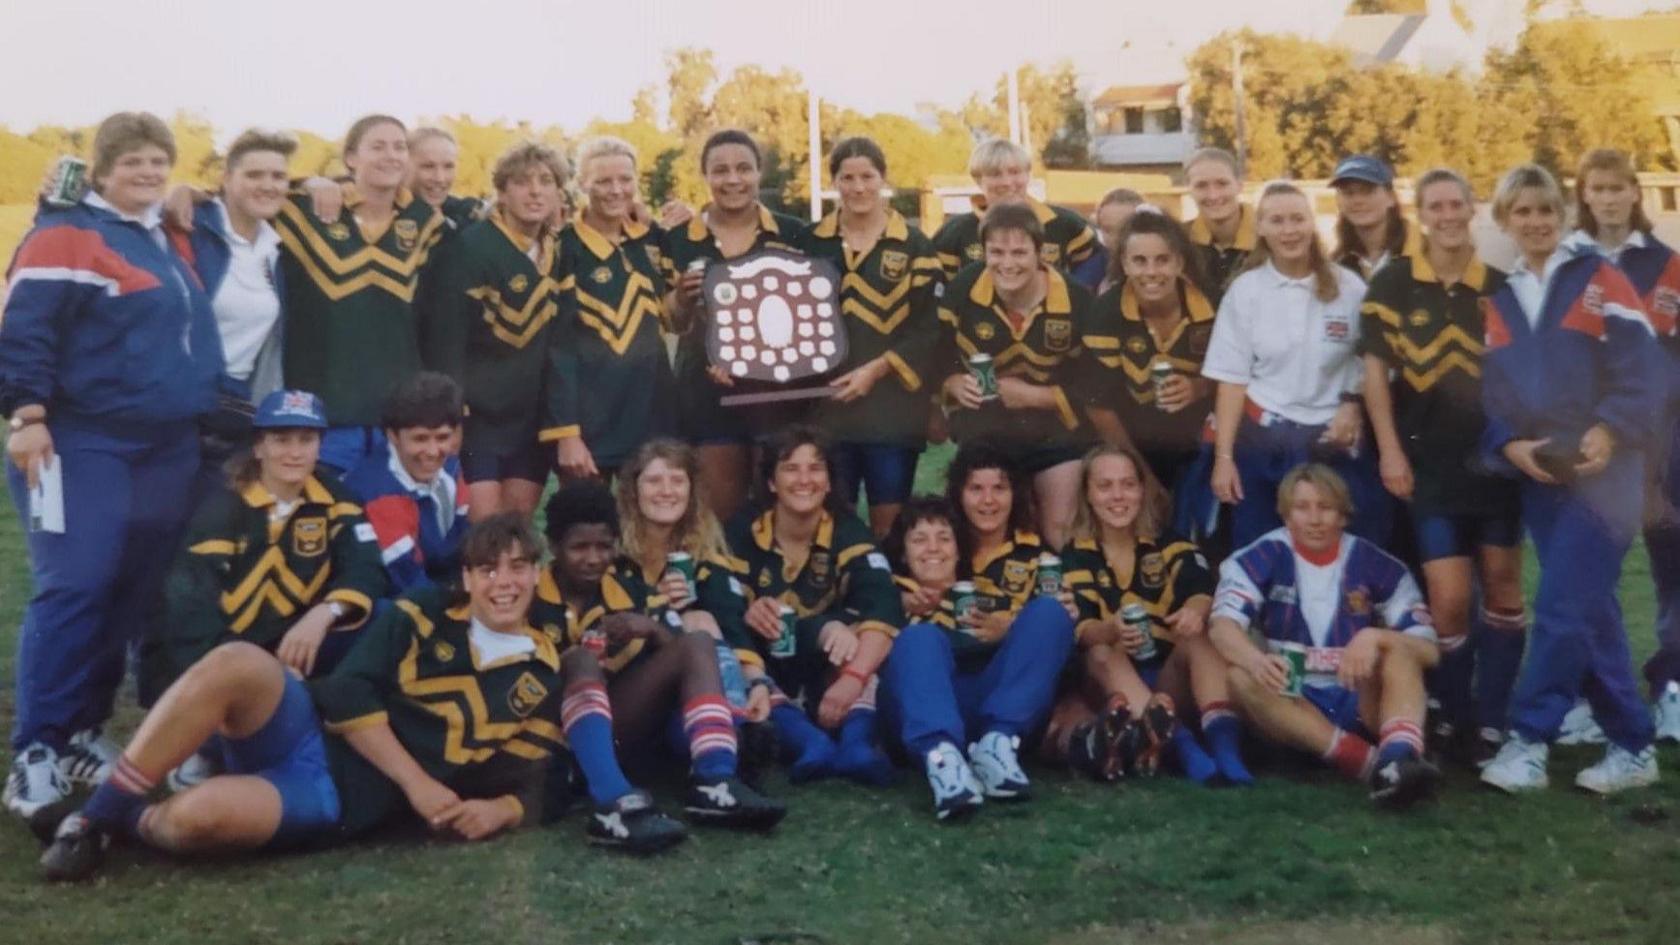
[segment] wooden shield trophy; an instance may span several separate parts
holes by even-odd
[[[706,345],[709,362],[751,390],[722,396],[719,403],[732,406],[832,396],[833,388],[820,381],[843,365],[847,356],[847,336],[841,321],[839,300],[840,274],[831,262],[767,248],[732,260],[712,263],[706,270],[702,290],[709,316]]]

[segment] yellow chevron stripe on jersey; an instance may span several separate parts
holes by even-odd
[[[553,295],[558,283],[544,275],[533,290],[523,307],[515,308],[503,302],[499,290],[490,286],[481,286],[468,289],[466,294],[483,304],[483,318],[496,338],[517,349],[523,349],[531,340],[557,313],[558,307]]]
[[[1403,335],[1395,333],[1389,339],[1391,344],[1401,356],[1419,366],[1432,360],[1450,345],[1478,358],[1483,352],[1483,343],[1472,337],[1455,325],[1448,325],[1440,331],[1432,341],[1420,347]]]
[[[575,284],[574,295],[577,301],[580,320],[597,333],[616,355],[623,355],[635,339],[644,319],[650,315],[658,321],[663,318],[662,305],[656,296],[652,282],[640,271],[627,266],[626,283],[620,303],[616,308],[585,291],[580,284]]]
[[[406,257],[394,256],[382,249],[373,241],[347,256],[340,254],[324,239],[310,222],[306,211],[290,200],[282,203],[280,213],[275,222],[287,225],[278,228],[283,240],[290,234],[293,249],[308,247],[334,275],[345,276],[371,265],[384,265],[394,276],[405,277],[411,275],[424,263],[435,235],[445,224],[442,214],[433,213],[415,239],[415,250]]]
[[[1460,351],[1452,351],[1443,356],[1434,366],[1426,371],[1419,371],[1411,367],[1404,368],[1402,374],[1406,381],[1418,391],[1426,391],[1436,383],[1446,374],[1455,367],[1462,370],[1471,377],[1480,378],[1480,363]]]

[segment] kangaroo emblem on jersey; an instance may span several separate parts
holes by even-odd
[[[296,520],[292,528],[294,553],[301,557],[314,557],[325,553],[327,545],[327,521],[325,517],[310,517]]]
[[[515,275],[508,281],[508,287],[511,292],[516,293],[521,293],[525,291],[529,284],[529,280],[525,274],[521,273]]]
[[[880,272],[884,279],[896,282],[902,278],[908,267],[909,258],[907,252],[896,250],[887,250],[882,253],[880,261]]]
[[[418,225],[414,220],[398,219],[392,224],[392,232],[396,237],[400,248],[406,252],[414,248],[418,235]]]
[[[343,241],[348,239],[350,235],[350,230],[347,224],[340,222],[335,222],[327,226],[326,231],[328,237],[335,241]]]
[[[1048,350],[1060,352],[1070,349],[1072,338],[1072,323],[1070,319],[1063,317],[1053,317],[1045,319],[1044,326],[1046,345]]]
[[[546,687],[531,673],[527,671],[517,679],[508,696],[508,704],[513,713],[522,718],[531,714],[541,703],[548,693]]]

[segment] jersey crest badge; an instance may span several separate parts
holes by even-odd
[[[335,241],[343,241],[348,239],[350,235],[350,230],[347,224],[340,222],[334,222],[326,227],[326,233],[329,238]]]
[[[1160,552],[1150,552],[1142,557],[1139,562],[1139,568],[1142,584],[1149,588],[1159,588],[1163,585],[1165,576],[1165,560]]]
[[[1055,244],[1045,243],[1041,248],[1040,253],[1041,261],[1047,265],[1054,266],[1059,264],[1061,257],[1061,247]]]
[[[406,219],[397,219],[392,226],[392,231],[396,238],[400,249],[405,252],[411,251],[415,246],[418,235],[418,225],[415,221]]]
[[[1348,591],[1345,600],[1345,605],[1348,612],[1353,615],[1365,615],[1371,613],[1371,600],[1368,592],[1362,587],[1356,587]]]
[[[521,273],[515,275],[508,281],[508,287],[511,293],[523,293],[527,288],[529,284],[529,280],[525,274]]]
[[[1008,560],[1004,562],[1002,577],[1002,583],[1012,595],[1024,591],[1029,580],[1028,563],[1021,561]]]
[[[603,265],[595,268],[591,273],[591,277],[592,281],[599,285],[604,285],[610,282],[612,277],[612,273],[609,267]]]
[[[974,332],[976,337],[983,341],[989,341],[995,336],[996,330],[994,326],[988,322],[982,322],[975,326]]]
[[[1045,340],[1047,349],[1056,352],[1065,352],[1071,347],[1072,337],[1072,323],[1070,319],[1063,317],[1052,317],[1045,320],[1044,324]]]
[[[509,707],[514,714],[522,718],[529,716],[542,702],[549,692],[546,688],[532,673],[527,671],[518,678],[509,692],[508,697]]]
[[[1127,339],[1126,347],[1129,352],[1135,355],[1141,355],[1147,353],[1149,348],[1148,344],[1142,336],[1133,336]]]
[[[441,663],[447,663],[453,660],[457,652],[451,643],[440,641],[434,645],[434,657]]]
[[[1408,323],[1413,327],[1423,327],[1429,324],[1431,318],[1429,312],[1425,309],[1419,308],[1413,310],[1408,317]]]
[[[315,557],[325,553],[327,545],[327,521],[325,517],[309,517],[296,520],[292,528],[294,553],[300,557]]]
[[[813,583],[819,586],[827,584],[830,578],[831,557],[827,551],[811,551],[809,558],[808,565]]]
[[[976,242],[966,245],[964,253],[966,258],[971,261],[977,261],[981,259],[983,255],[983,248],[980,243]]]
[[[908,267],[909,260],[907,252],[896,250],[887,250],[882,253],[879,266],[882,277],[890,281],[896,282],[902,279]]]

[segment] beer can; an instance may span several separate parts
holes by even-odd
[[[608,639],[605,631],[597,627],[592,627],[583,631],[580,642],[583,647],[598,658],[604,655],[607,649]]]
[[[690,273],[703,272],[709,267],[709,260],[703,257],[690,261],[685,268],[685,272]]]
[[[1282,694],[1292,698],[1302,697],[1306,669],[1307,647],[1299,643],[1282,642],[1273,644],[1276,653],[1284,657],[1289,665],[1288,678]]]
[[[795,609],[785,603],[780,605],[781,635],[770,645],[769,654],[773,658],[786,659],[793,657],[797,650],[796,631],[797,615]]]
[[[55,163],[50,178],[50,186],[45,198],[48,204],[58,207],[68,207],[79,203],[88,190],[87,163],[81,159],[73,156],[63,156]]]
[[[972,633],[972,628],[967,626],[962,622],[964,618],[976,614],[979,609],[979,600],[974,583],[969,581],[960,581],[952,584],[947,593],[951,601],[953,613],[957,622],[956,629],[961,632]]]
[[[667,561],[668,569],[678,572],[685,580],[687,595],[687,602],[684,606],[691,606],[697,601],[697,572],[694,558],[690,553],[683,551],[674,551],[667,554]]]
[[[1158,649],[1153,633],[1151,616],[1143,605],[1134,602],[1124,605],[1120,614],[1122,621],[1126,626],[1140,631],[1144,637],[1144,642],[1140,648],[1131,654],[1133,661],[1145,662],[1155,659],[1158,654]]]
[[[1162,391],[1166,383],[1173,375],[1174,371],[1171,362],[1163,358],[1155,361],[1151,365],[1149,371],[1156,404],[1159,409]]]
[[[1063,588],[1063,572],[1061,559],[1053,553],[1045,552],[1037,559],[1037,593],[1042,596],[1059,596]]]
[[[974,377],[980,389],[982,400],[989,401],[997,399],[998,395],[998,385],[992,356],[984,353],[978,353],[968,358],[968,367],[970,372]]]

